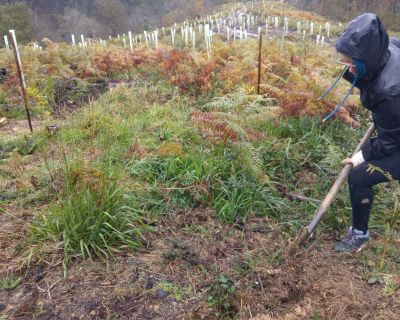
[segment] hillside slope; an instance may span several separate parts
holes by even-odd
[[[147,39],[144,33],[133,34],[132,49],[127,37],[109,39],[85,38],[80,45],[45,42],[43,50],[32,44],[21,48],[34,133],[29,133],[11,50],[0,49],[0,66],[6,70],[0,81],[0,319],[339,319],[397,319],[400,312],[399,241],[398,237],[399,189],[397,181],[378,186],[370,227],[373,240],[367,249],[358,254],[337,255],[330,248],[348,228],[351,210],[346,185],[340,192],[314,238],[294,256],[287,256],[287,248],[302,226],[308,223],[341,169],[341,162],[355,147],[369,124],[369,115],[360,108],[357,94],[353,96],[335,119],[323,125],[320,120],[336,105],[348,88],[344,82],[324,101],[315,101],[341,71],[331,45],[342,28],[322,17],[269,1],[225,6],[214,16],[191,20],[168,28],[150,31]],[[263,34],[260,94],[257,94],[259,27]]]
[[[224,0],[169,0],[165,1],[155,0],[88,0],[82,1],[60,0],[54,1],[28,0],[20,1],[15,4],[7,0],[0,0],[0,34],[5,34],[11,28],[16,29],[19,33],[28,35],[30,41],[41,40],[44,36],[54,41],[69,41],[71,33],[107,38],[110,35],[115,36],[131,30],[133,32],[139,32],[171,24],[175,22],[180,22],[184,19],[202,15],[209,14],[220,5],[230,1]],[[18,17],[24,14],[24,24],[19,24]],[[27,29],[32,27],[33,32],[27,34]],[[26,4],[28,11],[20,4]]]

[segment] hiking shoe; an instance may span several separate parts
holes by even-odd
[[[353,228],[354,227],[350,227],[348,232],[342,240],[333,247],[334,252],[353,252],[353,253],[361,251],[366,245],[369,241],[369,231],[365,235],[363,232]]]

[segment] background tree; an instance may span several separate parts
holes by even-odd
[[[19,41],[30,41],[34,39],[38,40],[44,37],[57,41],[69,41],[71,33],[78,34],[82,33],[87,36],[101,36],[106,37],[110,34],[114,35],[128,32],[129,30],[137,33],[163,26],[169,26],[176,22],[180,22],[189,17],[203,16],[211,12],[215,6],[229,2],[237,2],[237,0],[83,0],[59,0],[55,1],[45,0],[20,0],[20,3],[12,4],[13,0],[0,0],[0,31],[3,35],[11,28],[16,28]],[[286,1],[299,7],[345,23],[367,10],[376,13],[381,17],[388,29],[396,31],[400,30],[400,0],[288,0]]]
[[[288,0],[288,2],[302,9],[313,11],[318,13],[324,16],[344,22],[346,22],[352,19],[358,15],[367,12],[377,13],[382,19],[387,28],[391,30],[398,31],[400,30],[400,0]]]
[[[18,41],[25,42],[31,41],[34,35],[33,24],[33,18],[32,13],[28,6],[24,3],[21,2],[13,4],[0,5],[0,35],[6,35],[10,29],[15,29]]]
[[[87,17],[86,15],[73,8],[66,8],[64,13],[59,19],[59,32],[58,37],[64,41],[70,41],[71,34],[75,34],[77,36],[83,34],[88,37],[94,37],[100,34],[110,33],[112,31],[110,29],[100,25],[96,19]]]
[[[127,32],[127,18],[125,9],[120,0],[97,0],[95,4],[96,5],[95,12],[96,20],[102,25],[110,30],[113,35],[120,34]]]

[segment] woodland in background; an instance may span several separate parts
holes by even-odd
[[[315,12],[326,17],[346,22],[352,19],[358,15],[365,12],[371,12],[375,13],[382,18],[387,28],[391,30],[398,31],[400,30],[400,0],[290,0],[285,2],[287,2],[298,7],[299,8]]]
[[[94,0],[59,0],[55,1],[41,0],[28,0],[22,1],[0,0],[0,35],[7,34],[9,29],[15,29],[19,40],[25,42],[42,39],[46,37],[54,41],[70,41],[70,34],[83,34],[89,37],[101,37],[106,38],[110,35],[115,35],[125,33],[130,30],[136,33],[157,28],[163,26],[168,26],[187,18],[191,18],[212,12],[212,9],[224,3],[233,2],[229,0]],[[330,18],[345,22],[364,12],[373,12],[378,14],[383,20],[388,29],[396,31],[400,30],[400,0],[291,0],[285,1],[302,9],[309,10]]]
[[[55,1],[41,0],[28,0],[22,1],[0,0],[0,35],[7,34],[9,29],[15,29],[19,40],[25,42],[42,39],[46,37],[54,41],[70,41],[70,34],[83,34],[90,37],[102,37],[106,38],[110,35],[114,35],[125,33],[129,30],[136,33],[144,30],[148,30],[182,21],[183,19],[196,17],[211,11],[215,7],[231,0],[106,0],[59,0]]]

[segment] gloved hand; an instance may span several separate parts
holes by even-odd
[[[346,165],[347,164],[351,164],[353,167],[354,168],[361,164],[365,162],[363,155],[361,150],[355,154],[350,158],[347,158],[342,161],[342,164]]]

